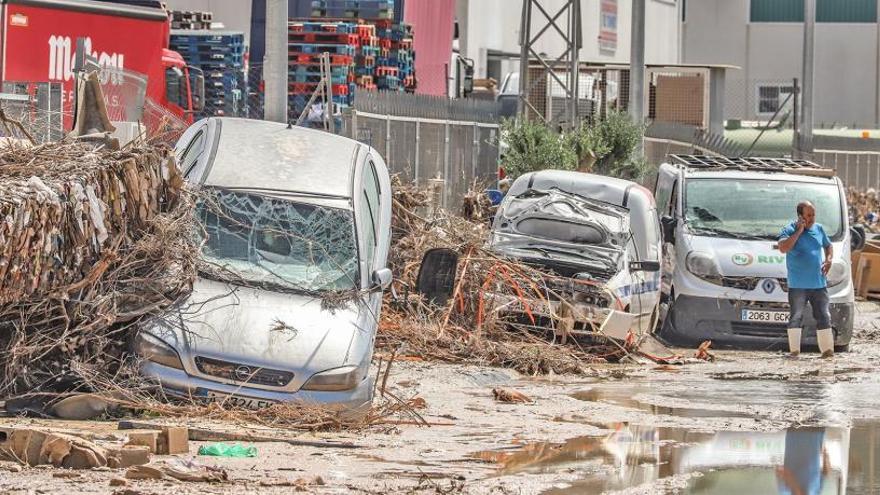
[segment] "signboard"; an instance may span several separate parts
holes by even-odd
[[[600,9],[600,26],[598,40],[600,50],[604,52],[615,52],[617,47],[618,33],[617,27],[618,21],[618,0],[601,0]]]

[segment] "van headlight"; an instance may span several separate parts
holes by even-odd
[[[363,378],[366,366],[345,366],[314,374],[302,387],[303,390],[316,391],[342,391],[354,389],[360,382]]]
[[[833,261],[826,278],[828,287],[833,287],[845,282],[850,275],[850,270],[846,264],[838,261]]]
[[[710,254],[695,251],[688,254],[686,261],[686,267],[691,273],[700,278],[720,285],[721,273],[715,260]]]
[[[183,365],[178,353],[169,345],[157,337],[146,332],[139,332],[135,337],[133,344],[133,352],[143,359],[173,368],[183,370]]]

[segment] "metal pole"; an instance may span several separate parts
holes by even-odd
[[[266,0],[266,48],[264,62],[265,96],[265,120],[286,123],[288,118],[288,0]]]
[[[570,111],[571,121],[570,125],[573,130],[578,126],[579,121],[578,114],[580,73],[579,72],[579,63],[580,49],[582,45],[581,20],[580,0],[574,0],[570,5],[570,21],[569,30],[572,43],[571,66],[571,109]]]
[[[800,126],[800,109],[799,107],[801,99],[800,92],[800,84],[798,78],[794,78],[792,87],[793,97],[793,135],[794,139],[792,144],[795,152],[794,155],[795,158],[800,158],[797,148],[799,138]]]
[[[804,12],[805,16],[804,25],[803,67],[802,84],[802,114],[801,137],[799,148],[802,152],[813,153],[813,134],[814,114],[813,110],[814,90],[815,22],[816,5],[815,0],[804,0],[805,4]]]
[[[529,38],[530,34],[532,7],[532,0],[523,0],[523,8],[521,20],[520,39],[521,52],[520,56],[519,79],[519,87],[518,116],[528,121],[528,110],[525,103],[528,97],[529,65],[529,49],[531,42]]]
[[[645,57],[645,0],[632,0],[631,46],[630,89],[629,113],[634,122],[641,125],[644,121]],[[641,152],[644,145],[643,140],[638,147]]]

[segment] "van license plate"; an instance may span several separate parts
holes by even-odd
[[[209,402],[220,402],[230,406],[254,410],[267,408],[274,404],[274,401],[230,395],[221,393],[208,391],[207,398]]]
[[[742,321],[754,322],[777,323],[788,323],[790,314],[788,312],[766,311],[751,310],[743,309],[741,316]]]

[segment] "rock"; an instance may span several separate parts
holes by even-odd
[[[159,437],[158,453],[163,455],[184,454],[189,453],[189,432],[187,427],[163,427]]]
[[[122,478],[112,478],[109,482],[109,486],[114,487],[128,486],[128,481]]]
[[[510,403],[529,403],[534,402],[529,397],[517,391],[499,388],[491,390],[496,401]]]
[[[112,468],[125,468],[138,465],[148,464],[150,461],[150,447],[139,445],[127,445],[119,448],[108,449],[108,466]]]
[[[127,445],[145,446],[149,448],[151,453],[155,454],[159,453],[158,449],[160,432],[155,430],[134,430],[127,432],[128,438]]]

